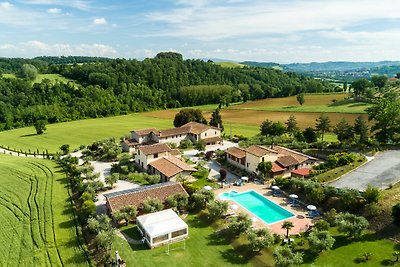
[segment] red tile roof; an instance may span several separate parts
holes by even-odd
[[[236,147],[231,147],[225,150],[226,153],[231,155],[235,157],[240,159],[241,158],[245,158],[246,154],[246,151],[240,148]]]
[[[167,177],[169,178],[174,176],[182,172],[186,171],[190,172],[194,172],[197,170],[195,169],[184,162],[173,156],[169,156],[171,157],[164,157],[154,161],[148,164]]]
[[[297,159],[290,155],[284,156],[282,156],[278,157],[277,162],[284,167],[287,167],[299,165],[301,162],[300,163]]]
[[[105,195],[108,205],[112,212],[118,211],[122,208],[128,205],[131,205],[137,208],[139,208],[144,200],[148,197],[157,198],[164,202],[168,196],[173,195],[179,193],[189,196],[185,190],[180,183],[176,182],[167,182],[154,185],[146,186],[142,186],[138,188],[129,190],[125,190],[117,192],[106,194]]]
[[[274,162],[270,163],[272,164],[272,166],[271,170],[273,173],[285,171],[287,169],[280,166],[280,165]]]
[[[171,148],[167,145],[163,143],[157,143],[157,144],[141,146],[138,148],[142,153],[146,155],[150,155],[160,153],[167,152],[171,151]]]
[[[276,151],[262,146],[256,145],[252,145],[246,149],[247,152],[256,156],[260,157],[264,156],[268,154],[277,154],[277,152]]]
[[[308,155],[280,146],[275,145],[274,147],[272,148],[280,154],[287,156],[291,156],[297,160],[299,162],[297,163],[302,163],[307,160],[309,159],[312,160],[317,160],[317,159]]]
[[[145,136],[152,132],[157,132],[157,129],[155,128],[148,128],[144,129],[131,131],[137,134],[139,136]]]
[[[304,176],[304,177],[308,176],[311,172],[311,170],[307,168],[301,168],[299,169],[294,170],[290,173],[295,174],[300,176]]]

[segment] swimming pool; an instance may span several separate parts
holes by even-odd
[[[268,224],[272,224],[295,216],[295,214],[285,209],[264,197],[255,191],[251,190],[246,192],[238,193],[234,191],[227,192],[220,194],[219,198],[222,200],[230,199],[237,203],[244,208]]]

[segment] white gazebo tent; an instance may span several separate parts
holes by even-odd
[[[152,248],[186,239],[188,236],[188,225],[171,209],[165,210],[140,216],[137,217],[137,223],[138,229],[141,233],[148,245]]]

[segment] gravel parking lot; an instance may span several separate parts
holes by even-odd
[[[343,176],[338,180],[337,180],[329,184],[338,188],[353,188],[358,190],[363,191],[367,188],[368,184],[383,189],[388,188],[390,184],[394,184],[400,180],[400,151],[396,150],[382,152],[377,154],[375,158],[359,168]]]

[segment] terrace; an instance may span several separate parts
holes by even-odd
[[[291,206],[288,198],[282,195],[277,196],[272,194],[272,190],[266,185],[255,184],[251,183],[247,183],[242,186],[238,187],[236,186],[226,187],[222,189],[218,189],[214,191],[217,196],[221,194],[226,192],[235,191],[239,193],[248,191],[253,190],[266,198],[276,204],[294,214],[296,216],[284,220],[293,222],[294,226],[289,233],[294,234],[298,234],[307,230],[312,223],[313,223],[311,219],[307,217],[307,210],[299,205]],[[248,214],[250,218],[252,218],[254,228],[266,228],[274,233],[282,235],[286,234],[286,230],[281,228],[282,220],[271,224],[268,224],[240,205],[238,205],[234,200],[227,199],[230,205],[231,212]],[[235,210],[232,210],[234,206]]]

